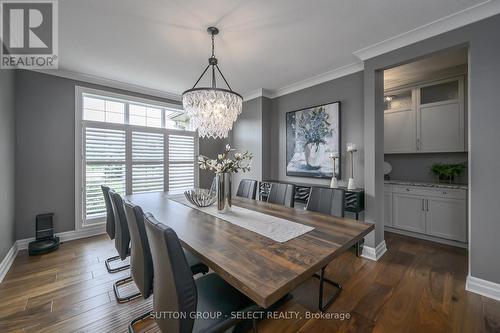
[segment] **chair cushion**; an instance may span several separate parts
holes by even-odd
[[[209,269],[206,265],[201,262],[201,260],[189,251],[185,249],[183,249],[184,253],[185,256],[188,264],[191,269],[193,275],[195,275],[201,273],[206,273],[210,270]]]
[[[224,328],[230,326],[239,321],[231,318],[231,312],[236,311],[254,310],[258,308],[251,300],[227,283],[220,277],[217,274],[213,273],[201,277],[195,280],[198,295],[197,310],[198,313],[212,313],[221,312],[223,315],[218,318],[212,318],[208,319],[202,318],[197,318],[194,323],[193,332],[210,332],[223,331]]]

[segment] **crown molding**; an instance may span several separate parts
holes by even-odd
[[[374,57],[409,45],[432,37],[470,24],[482,20],[500,13],[500,0],[489,0],[439,19],[419,27],[377,43],[371,45],[354,52],[354,55],[363,61]]]
[[[243,95],[243,99],[244,101],[248,101],[259,97],[264,97],[271,98],[272,94],[271,90],[263,89],[262,88],[260,89],[255,90]]]
[[[345,76],[364,70],[364,63],[362,62],[355,63],[340,67],[330,71],[311,77],[286,86],[278,89],[271,92],[269,98],[274,98],[288,94],[307,88],[329,81]]]
[[[162,98],[177,101],[181,101],[181,95],[174,93],[168,92],[133,84],[127,83],[120,81],[87,74],[80,73],[64,70],[32,70],[31,71],[65,78],[108,87],[137,93]]]

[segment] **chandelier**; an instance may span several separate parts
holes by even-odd
[[[211,36],[212,44],[212,55],[208,60],[209,64],[202,73],[192,88],[182,93],[183,107],[190,117],[195,130],[196,128],[200,137],[224,138],[228,138],[228,133],[232,128],[233,124],[242,110],[242,103],[243,99],[241,95],[233,91],[219,68],[217,58],[215,57],[214,44],[215,35],[219,33],[218,29],[210,26],[207,30]],[[211,67],[211,87],[195,87]],[[216,71],[220,74],[228,89],[217,88],[216,81]]]

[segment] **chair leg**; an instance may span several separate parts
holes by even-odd
[[[124,303],[141,296],[140,292],[135,293],[125,296],[121,296],[119,292],[118,287],[124,284],[128,283],[132,281],[133,281],[131,276],[118,280],[113,284],[113,288],[114,292],[116,298],[119,303]]]
[[[323,312],[334,302],[339,295],[343,288],[339,283],[328,279],[324,277],[325,270],[326,266],[321,269],[319,277],[316,273],[313,277],[319,278],[320,282],[319,289],[319,309],[322,313]],[[339,289],[339,292],[335,294],[324,304],[323,295],[324,284],[325,282]]]
[[[121,266],[115,268],[111,268],[110,263],[110,262],[115,261],[120,259],[120,257],[118,256],[113,256],[115,257],[111,257],[105,260],[105,264],[108,272],[110,273],[114,273],[128,269],[130,266],[129,264]]]
[[[137,323],[142,321],[148,318],[151,318],[151,312],[148,312],[132,320],[129,324],[128,329],[129,333],[135,333],[134,327],[133,326]]]

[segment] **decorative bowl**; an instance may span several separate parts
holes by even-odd
[[[216,200],[216,196],[215,192],[205,189],[192,189],[194,190],[189,190],[184,192],[184,194],[187,200],[191,203],[199,207],[206,207],[212,205]]]

